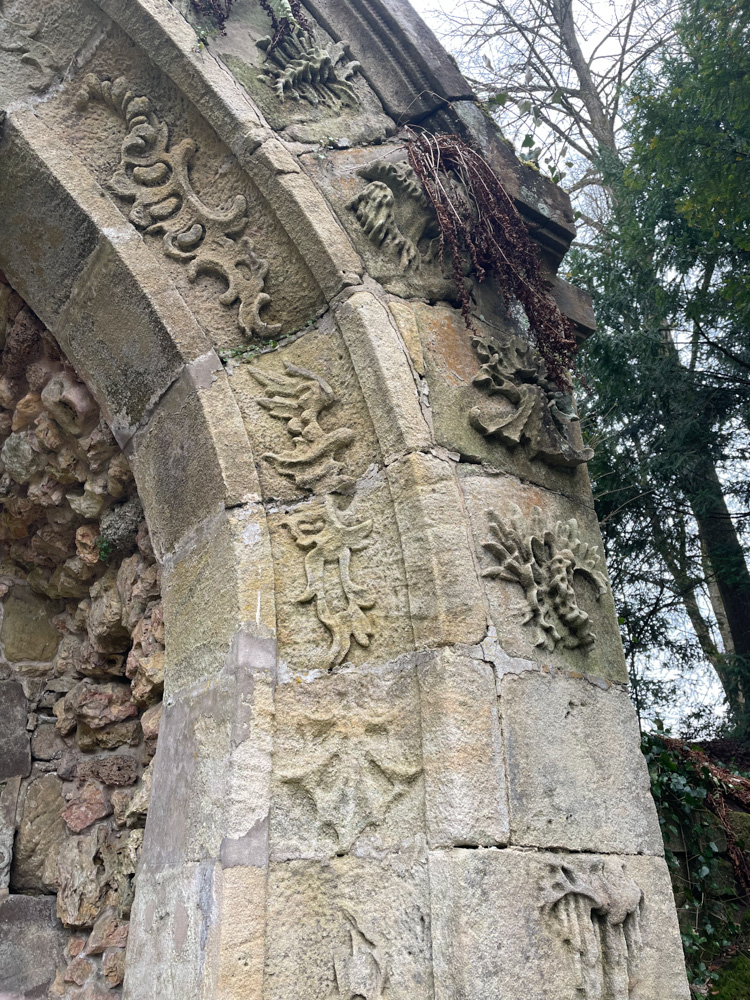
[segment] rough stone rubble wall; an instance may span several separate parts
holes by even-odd
[[[160,595],[160,578],[130,468],[89,393],[73,371],[52,336],[0,275],[0,462],[0,517],[2,620],[0,627],[0,705],[3,709],[0,748],[0,967],[13,973],[2,989],[48,987],[50,996],[91,1000],[120,991],[136,868],[142,843],[161,708],[164,627]]]
[[[470,89],[402,0],[309,0],[315,36],[296,35],[268,58],[268,21],[256,0],[237,0],[225,34],[200,47],[195,31],[168,0],[50,0],[38,6],[43,28],[16,35],[15,70],[0,76],[9,112],[0,141],[0,220],[8,239],[0,264],[50,329],[97,400],[135,475],[162,581],[165,629],[163,721],[130,925],[125,1000],[335,1000],[485,1000],[687,1000],[675,910],[626,677],[574,405],[556,389],[525,335],[524,318],[490,286],[475,287],[474,336],[466,330],[437,257],[435,223],[406,161],[400,127],[408,120],[464,135],[490,157],[540,246],[551,292],[583,330],[591,328],[590,306],[554,274],[574,232],[565,195],[516,160],[473,102]],[[78,699],[65,694],[60,725],[77,724]],[[6,0],[5,12],[23,20],[20,0]]]

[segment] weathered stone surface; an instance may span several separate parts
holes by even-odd
[[[140,782],[136,788],[127,790],[118,790],[112,793],[111,800],[117,825],[131,827],[140,826],[144,824],[150,800],[152,781],[152,762],[143,772]]]
[[[424,790],[419,721],[419,692],[414,664],[408,660],[388,666],[350,669],[303,683],[286,683],[277,688],[275,704],[277,734],[274,749],[271,824],[271,855],[274,860],[333,856],[348,853],[370,856],[406,848],[423,849]]]
[[[242,1000],[247,997],[261,997],[263,993],[266,917],[266,892],[267,874],[265,868],[254,866],[236,866],[224,869],[222,879],[222,915],[220,933],[218,979],[218,994],[230,1000]]]
[[[82,680],[65,696],[65,708],[77,722],[81,723],[94,730],[101,729],[112,723],[123,722],[138,714],[138,708],[132,700],[129,686],[113,682],[102,684],[95,684],[88,680]]]
[[[54,724],[47,723],[38,725],[32,736],[31,746],[34,759],[46,761],[56,761],[60,760],[67,747],[66,743],[61,737]]]
[[[106,885],[104,867],[95,860],[102,840],[102,829],[97,827],[88,834],[71,837],[64,843],[58,854],[57,863],[58,870],[57,915],[66,926],[79,927],[91,926],[104,908]]]
[[[81,986],[90,978],[94,971],[94,965],[82,956],[77,956],[68,966],[63,977],[63,981]]]
[[[267,921],[266,989],[269,1000],[293,997],[323,1000],[335,995],[377,997],[387,992],[395,1000],[425,1000],[433,995],[429,932],[429,893],[425,863],[415,863],[406,856],[392,861],[374,861],[348,857],[332,859],[327,865],[302,860],[272,865],[269,879]]]
[[[47,774],[33,780],[27,789],[15,843],[10,885],[15,892],[51,892],[55,887],[56,878],[55,861],[59,848],[66,840],[66,829],[61,813],[65,803],[61,793],[62,784],[55,774]]]
[[[102,965],[103,974],[107,985],[113,988],[120,985],[124,979],[126,954],[124,949],[120,948],[113,948],[105,951],[103,956]]]
[[[6,780],[0,784],[0,896],[8,887],[16,825],[16,816],[18,796],[21,782],[21,778],[17,776]]]
[[[446,650],[431,654],[421,654],[418,659],[427,828],[429,847],[505,845],[509,840],[509,818],[500,725],[497,712],[494,674],[489,664]]]
[[[27,660],[36,661],[51,661],[55,655],[61,636],[50,623],[50,619],[60,609],[24,586],[15,585],[5,602],[2,628],[0,635],[6,658],[11,661]]]
[[[17,998],[47,996],[46,989],[54,980],[57,966],[63,961],[63,949],[67,935],[55,917],[55,903],[52,897],[20,895],[12,895],[0,900],[0,993],[9,1000]]]
[[[76,742],[80,750],[84,752],[90,752],[100,750],[108,750],[127,745],[136,746],[141,740],[141,727],[137,719],[125,722],[117,723],[94,729],[82,722],[77,725],[75,736]]]
[[[430,854],[430,880],[436,996],[439,1000],[481,1000],[489,996],[504,1000],[571,1000],[573,996],[627,998],[634,1000],[688,1000],[690,993],[685,975],[679,932],[666,865],[661,858],[557,854],[503,850],[455,850]]]
[[[628,681],[611,591],[607,581],[594,508],[506,476],[487,476],[472,466],[460,465],[459,479],[471,522],[475,551],[499,643],[508,656],[539,660],[581,673],[600,675],[619,683]],[[518,576],[506,571],[491,548],[504,538],[511,549],[516,545],[515,535],[504,535],[505,527],[517,520],[524,553],[517,558],[523,573],[537,574],[539,583],[535,591],[525,588]],[[578,552],[588,561],[595,558],[597,573],[592,576],[579,561],[573,566],[573,551],[580,540]],[[545,545],[536,547],[542,561],[541,568],[532,557],[532,537],[544,535]],[[543,531],[534,529],[537,518],[543,525]],[[500,524],[499,534],[491,525]],[[560,637],[554,638],[555,627]]]
[[[569,850],[661,855],[663,850],[661,834],[650,791],[647,767],[639,746],[639,733],[635,712],[626,693],[615,688],[606,691],[586,681],[531,672],[503,677],[500,687],[500,708],[508,769],[512,843],[540,847],[561,847]]]
[[[94,822],[112,813],[112,806],[104,790],[96,783],[88,781],[76,788],[62,811],[62,816],[70,830],[75,833],[79,833]]]
[[[0,703],[2,713],[0,719],[0,781],[17,775],[24,776],[28,775],[31,767],[31,761],[28,735],[26,728],[28,706],[22,685],[15,681],[0,681]]]
[[[99,781],[108,786],[125,786],[133,784],[137,779],[139,771],[137,761],[132,755],[125,753],[117,753],[90,760],[83,759],[78,763],[75,774],[78,778],[90,778]]]
[[[127,940],[128,932],[128,925],[118,920],[116,911],[112,908],[106,908],[97,918],[85,945],[85,955],[95,955],[103,953],[108,948],[124,948]]]

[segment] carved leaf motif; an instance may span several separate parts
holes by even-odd
[[[642,945],[640,916],[643,894],[637,884],[626,872],[623,863],[596,858],[588,860],[569,860],[565,863],[551,864],[541,888],[542,910],[553,917],[572,964],[577,994],[584,1000],[627,1000],[634,984]]]
[[[510,503],[510,517],[503,519],[493,510],[489,510],[489,540],[482,545],[498,563],[483,570],[483,576],[515,582],[521,586],[529,609],[522,624],[531,624],[537,631],[536,645],[552,652],[559,642],[566,648],[589,647],[596,642],[588,614],[578,606],[574,585],[575,573],[583,574],[597,589],[597,600],[607,591],[608,586],[598,549],[580,540],[577,520],[548,522],[540,507],[532,507],[528,523],[518,505]]]
[[[373,633],[369,618],[364,612],[374,606],[375,601],[364,587],[352,580],[350,572],[352,552],[359,552],[368,547],[373,524],[370,519],[356,522],[351,508],[347,511],[338,511],[330,494],[290,515],[284,523],[299,548],[306,552],[304,562],[307,581],[306,591],[297,599],[301,603],[314,602],[318,618],[331,635],[331,644],[327,656],[327,666],[330,668],[344,661],[354,638],[362,647],[368,647]],[[326,574],[326,566],[330,564],[337,565],[341,594],[331,593]]]
[[[280,474],[294,479],[297,485],[310,490],[318,489],[327,492],[342,492],[352,487],[354,480],[343,473],[343,464],[335,458],[354,441],[354,432],[345,426],[326,433],[319,423],[320,414],[337,400],[328,382],[311,372],[285,361],[286,376],[266,374],[255,367],[250,367],[250,374],[266,389],[266,396],[255,400],[274,417],[287,421],[287,432],[293,440],[293,447],[286,451],[266,453],[263,457],[274,465]]]
[[[0,2],[0,50],[18,56],[21,63],[34,67],[39,75],[38,79],[28,84],[28,89],[37,92],[41,92],[47,89],[53,81],[55,72],[62,68],[62,62],[53,49],[36,38],[42,26],[40,22],[19,22],[12,20],[3,13],[3,2]]]
[[[263,290],[268,269],[267,263],[256,255],[248,237],[241,235],[248,223],[247,204],[244,196],[236,195],[228,209],[209,208],[194,191],[190,177],[190,164],[197,150],[196,142],[188,137],[170,149],[168,125],[156,116],[149,98],[135,94],[124,77],[109,82],[89,73],[79,97],[79,108],[84,109],[92,99],[99,100],[123,118],[128,128],[121,150],[121,161],[110,182],[111,189],[122,198],[133,203],[129,216],[131,222],[146,233],[163,235],[163,251],[169,257],[189,264],[188,277],[192,283],[202,274],[211,274],[226,280],[227,288],[219,297],[219,303],[228,307],[239,301],[238,323],[247,337],[271,338],[279,332],[281,326],[267,324],[260,317],[260,311],[271,300]]]
[[[347,208],[355,213],[363,231],[370,241],[383,250],[398,254],[401,270],[420,270],[423,258],[418,245],[423,238],[433,239],[438,236],[437,222],[416,174],[408,164],[379,159],[358,169],[357,174],[371,182],[348,202]]]
[[[321,45],[299,26],[288,35],[267,55],[263,73],[259,75],[259,79],[273,89],[282,102],[288,97],[296,101],[305,100],[314,106],[321,104],[336,108],[345,105],[356,106],[359,102],[356,92],[349,81],[360,68],[359,62],[348,59],[348,46],[342,42]],[[264,37],[255,44],[263,51],[269,51],[273,39]]]
[[[387,973],[385,957],[378,945],[363,933],[356,919],[349,911],[344,909],[343,913],[349,925],[350,943],[348,947],[334,950],[333,960],[336,989],[329,1000],[382,1000],[387,979]]]
[[[510,448],[524,446],[531,460],[538,456],[549,465],[573,468],[590,460],[594,456],[591,448],[579,448],[575,441],[573,427],[578,421],[570,395],[563,393],[548,376],[543,360],[527,341],[519,337],[509,338],[503,346],[483,336],[474,336],[472,343],[483,364],[472,382],[490,396],[501,395],[513,407],[509,414],[506,408],[473,407],[469,414],[470,425],[485,437],[499,440]]]

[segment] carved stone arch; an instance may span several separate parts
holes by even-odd
[[[315,40],[294,43],[312,68],[303,73],[279,60],[263,100],[293,100],[347,105],[363,140],[314,144],[289,128],[328,129],[328,115],[268,120],[251,94],[269,81],[247,78],[228,57],[256,8],[239,0],[225,36],[202,47],[191,25],[168,0],[52,0],[59,55],[39,49],[22,71],[43,73],[43,99],[29,95],[24,74],[0,74],[9,89],[0,143],[0,268],[50,330],[98,402],[133,469],[163,576],[166,634],[165,706],[128,946],[125,999],[313,1000],[482,996],[559,1000],[591,986],[575,981],[577,953],[559,927],[572,906],[588,930],[591,893],[609,894],[617,954],[584,952],[622,991],[639,958],[639,1000],[686,995],[659,836],[629,704],[611,594],[597,560],[599,543],[582,449],[536,433],[557,402],[539,370],[527,387],[539,415],[516,433],[515,416],[500,408],[486,436],[468,418],[481,397],[480,360],[509,399],[521,365],[499,360],[519,326],[490,295],[479,360],[455,308],[443,301],[446,282],[428,253],[425,208],[389,125],[418,119],[463,133],[492,159],[542,248],[551,279],[573,233],[563,194],[518,165],[473,105],[468,86],[402,0],[310,0]],[[555,534],[541,605],[594,624],[583,643],[552,642],[542,653],[529,617],[534,559],[517,559],[529,535]],[[565,591],[563,576],[576,561],[596,571],[597,593]],[[558,282],[554,292],[583,330],[592,326],[589,304]],[[559,847],[589,857],[560,889]],[[620,892],[639,934],[638,942],[619,927]],[[392,240],[378,240],[372,212],[384,206]],[[500,927],[519,930],[498,964]],[[603,719],[616,753],[596,737]],[[18,52],[29,56],[37,33],[27,34]]]

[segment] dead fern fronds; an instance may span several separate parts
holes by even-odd
[[[192,0],[192,5],[199,14],[213,22],[222,34],[226,34],[226,21],[230,14],[235,0]]]
[[[266,59],[286,36],[291,35],[295,27],[301,28],[308,36],[312,37],[312,28],[301,6],[301,0],[258,0],[261,7],[268,15],[271,21],[273,30],[271,42],[266,51]]]
[[[464,274],[467,257],[472,275],[480,282],[491,276],[496,279],[507,308],[512,296],[521,304],[529,323],[529,337],[546,364],[549,377],[564,391],[570,390],[568,369],[572,367],[577,346],[573,323],[562,314],[546,288],[538,250],[504,186],[485,159],[458,136],[412,131],[407,144],[410,164],[418,175],[437,217],[440,232],[439,245],[441,265],[447,248],[465,322],[470,330],[476,332],[470,315],[471,300]]]

